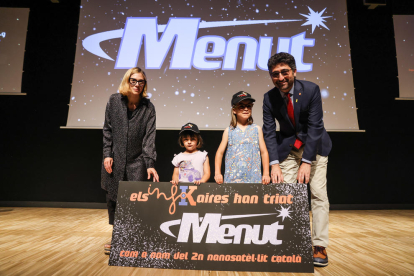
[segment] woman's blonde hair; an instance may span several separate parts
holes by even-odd
[[[118,89],[121,94],[125,96],[127,96],[129,91],[130,91],[130,85],[129,80],[132,74],[141,73],[145,81],[145,82],[142,93],[142,97],[147,97],[147,80],[145,72],[140,68],[139,67],[135,67],[126,71],[126,72],[120,84]]]
[[[230,126],[234,127],[234,129],[237,125],[237,118],[236,114],[233,113],[233,112],[237,107],[238,109],[239,104],[235,105],[231,108],[230,114],[231,116]],[[248,119],[248,125],[249,125],[253,124],[253,119],[251,115]]]

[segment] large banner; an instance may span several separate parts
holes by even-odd
[[[205,183],[200,186],[181,184],[173,187],[170,183],[121,182],[118,191],[118,198],[109,265],[116,266],[132,266],[154,268],[237,271],[296,272],[313,272],[313,262],[307,190],[307,186],[303,184],[282,184],[265,186],[261,184],[225,184],[221,185]]]
[[[157,129],[179,129],[188,121],[194,122],[202,129],[223,129],[229,125],[230,100],[233,94],[239,91],[249,92],[257,101],[253,111],[253,118],[258,125],[262,125],[262,96],[274,86],[268,73],[267,62],[270,56],[278,52],[289,52],[295,57],[299,79],[311,81],[319,85],[323,101],[324,123],[327,129],[358,130],[348,32],[346,0],[298,0],[292,1],[242,0],[211,0],[207,1],[167,0],[143,1],[82,0],[71,97],[69,104],[68,127],[103,127],[105,107],[111,94],[116,93],[123,76],[128,68],[139,66],[145,71],[148,79],[148,96],[157,109]]]

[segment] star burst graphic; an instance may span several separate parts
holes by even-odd
[[[286,208],[285,209],[282,205],[281,207],[282,209],[279,211],[279,215],[276,217],[282,217],[282,220],[283,222],[286,217],[292,218],[290,216],[291,211],[289,211],[290,207]]]
[[[301,13],[299,14],[307,18],[307,21],[303,24],[300,26],[312,25],[312,33],[313,33],[316,27],[321,26],[329,30],[329,28],[322,22],[326,22],[325,18],[333,17],[331,16],[322,16],[322,15],[326,9],[327,8],[324,9],[320,12],[319,13],[314,11],[308,6],[308,8],[310,12],[308,15],[302,14]]]

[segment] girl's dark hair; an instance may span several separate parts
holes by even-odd
[[[184,137],[190,136],[190,138],[196,138],[198,142],[197,147],[197,148],[201,148],[203,145],[203,140],[200,134],[194,132],[189,130],[190,131],[183,131],[180,135],[178,141],[179,145],[184,148],[184,145],[182,141]]]

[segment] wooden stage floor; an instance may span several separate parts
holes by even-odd
[[[108,256],[103,254],[103,245],[110,240],[112,228],[107,223],[107,210],[89,209],[36,208],[0,208],[0,275],[175,275],[272,275],[276,273],[200,271],[152,269],[146,268],[112,267],[108,266]],[[330,211],[330,245],[328,249],[329,266],[322,268],[315,268],[315,275],[414,275],[414,210],[384,210],[370,211]],[[280,275],[300,275],[292,273],[280,273]]]

